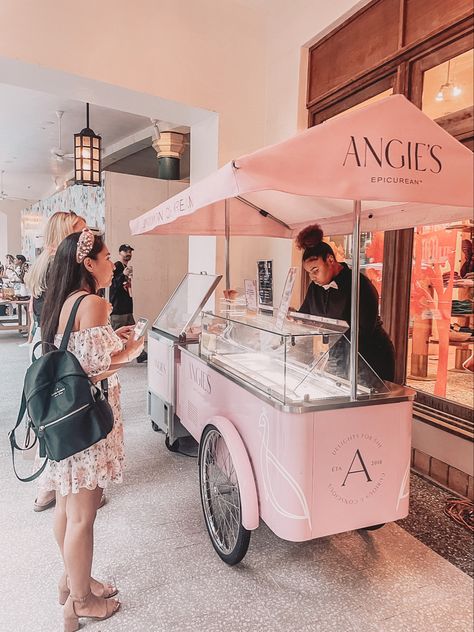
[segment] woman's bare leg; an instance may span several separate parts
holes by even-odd
[[[60,550],[64,562],[64,541],[67,521],[66,508],[67,496],[61,496],[58,491],[56,494],[56,504],[54,512],[54,526],[53,528],[56,541]]]
[[[88,594],[90,590],[90,582],[93,552],[93,527],[101,491],[100,488],[89,490],[83,488],[76,494],[68,494],[66,505],[66,517],[67,517],[63,551],[65,563],[68,573],[71,594],[76,597],[82,597]]]
[[[108,600],[94,595],[91,591],[91,573],[93,554],[93,528],[97,509],[102,489],[98,488],[94,490],[80,489],[77,494],[68,494],[66,504],[66,528],[64,540],[64,557],[69,579],[70,596],[64,608],[65,625],[72,624],[75,630],[78,616],[91,616],[100,617],[111,616],[119,607],[119,602],[112,599]]]
[[[64,603],[68,593],[67,578],[67,572],[66,563],[64,557],[64,541],[67,523],[66,508],[67,496],[61,496],[58,491],[56,494],[56,503],[54,513],[54,523],[53,528],[55,539],[58,545],[61,555],[63,561],[64,569],[59,585],[59,595],[60,603]]]
[[[67,578],[68,574],[64,554],[64,541],[67,524],[67,516],[66,512],[67,496],[61,496],[58,492],[54,517],[54,533],[56,541],[60,550],[64,565],[64,572],[61,578],[59,586],[61,600],[65,600],[68,593],[70,583]],[[90,580],[90,587],[94,594],[101,597],[105,593],[106,597],[116,590],[114,586],[110,584],[103,584],[91,577]],[[97,493],[97,507],[99,506],[103,490]]]

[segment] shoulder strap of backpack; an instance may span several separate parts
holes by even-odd
[[[17,444],[15,436],[15,432],[18,427],[21,423],[23,418],[26,411],[26,399],[23,392],[21,402],[20,409],[15,427],[13,429],[9,434],[9,438],[11,447],[12,455],[12,462],[14,471],[16,476],[20,481],[24,482],[28,482],[32,481],[41,475],[47,464],[48,460],[47,456],[44,461],[44,462],[38,471],[27,477],[23,478],[19,476],[16,470],[15,463],[15,450],[23,451],[27,448],[22,448]]]
[[[88,294],[86,294],[77,298],[73,306],[61,341],[60,348],[61,351],[66,351],[67,347],[74,322],[79,306],[81,302]]]

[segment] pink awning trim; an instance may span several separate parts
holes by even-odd
[[[471,214],[473,202],[473,156],[471,152],[401,95],[393,95],[368,106],[327,121],[284,141],[243,156],[130,222],[131,234],[150,234],[224,235],[224,200],[229,199],[232,235],[291,237],[302,227],[317,220],[326,233],[346,233],[352,229],[351,200],[363,199],[362,230],[389,230],[422,224],[444,222]],[[278,218],[284,225],[262,214],[238,198],[242,198]]]

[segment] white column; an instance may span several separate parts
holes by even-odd
[[[213,113],[198,123],[191,126],[190,157],[190,179],[192,184],[215,171],[218,167],[218,115]],[[190,236],[189,244],[188,271],[193,272],[205,271],[210,274],[214,274],[216,270],[216,237],[202,237]]]

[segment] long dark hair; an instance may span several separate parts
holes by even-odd
[[[296,246],[303,251],[303,262],[310,258],[315,258],[320,257],[324,262],[330,254],[335,257],[334,252],[330,245],[323,241],[324,234],[321,228],[318,224],[313,224],[300,231],[296,238]]]
[[[91,273],[84,267],[84,261],[78,264],[76,258],[78,241],[81,233],[77,232],[71,234],[62,241],[57,250],[51,267],[46,294],[41,316],[41,330],[43,343],[53,343],[58,328],[60,313],[65,301],[69,295],[76,291],[84,289],[93,294],[98,293],[95,280]],[[95,235],[92,249],[87,256],[95,260],[105,245],[102,236]],[[50,347],[45,349],[50,350]]]

